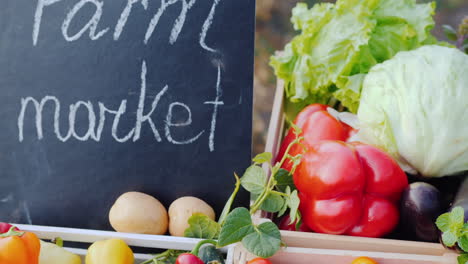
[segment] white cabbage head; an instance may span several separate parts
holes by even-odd
[[[394,157],[404,168],[409,166],[423,176],[430,177],[439,177],[452,175],[468,170],[468,55],[454,48],[431,45],[422,47],[412,51],[399,53],[393,58],[381,64],[374,66],[364,80],[358,115],[360,126],[359,139],[382,148]]]

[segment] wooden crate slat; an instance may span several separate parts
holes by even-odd
[[[155,235],[150,235],[126,233],[115,232],[69,228],[55,227],[15,224],[12,224],[22,230],[32,232],[36,234],[43,239],[52,239],[59,237],[66,241],[92,243],[96,241],[114,238],[118,238],[124,240],[127,244],[131,246],[164,249],[187,250],[188,251],[192,250],[197,243],[202,240],[182,237]],[[220,251],[226,253],[228,249],[223,247]]]

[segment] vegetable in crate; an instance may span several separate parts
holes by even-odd
[[[362,141],[378,146],[394,157],[402,166],[423,176],[430,177],[440,177],[456,174],[468,170],[468,56],[457,49],[432,45],[422,47],[416,50],[397,54],[394,58],[374,67],[366,77],[363,86],[358,116],[360,122],[358,135]]]
[[[34,233],[19,231],[15,227],[11,226],[7,232],[0,234],[0,264],[38,264],[39,259],[40,247],[40,242],[38,238]]]
[[[88,249],[85,261],[86,264],[134,264],[134,256],[132,251],[124,241],[119,239],[110,239],[108,240],[98,241],[92,244]]]
[[[18,228],[15,227],[8,223],[0,223],[0,234],[2,234],[7,232],[13,227],[15,228],[12,230],[18,231]]]
[[[408,184],[407,177],[395,161],[382,151],[372,146],[358,143],[350,144],[338,141],[322,141],[312,145],[308,152],[304,154],[301,162],[294,173],[294,182],[300,193],[301,200],[300,207],[304,222],[314,231],[324,233],[371,237],[380,237],[386,235],[396,227],[399,217],[398,205],[401,194]]]
[[[202,200],[198,198],[188,196],[179,198],[172,203],[169,208],[169,231],[172,236],[183,236],[186,229],[190,227],[188,221],[193,214],[199,213],[205,215],[212,220],[216,219],[215,218],[215,213],[212,207]]]
[[[290,121],[305,106],[311,103],[321,103],[326,104],[338,100],[353,113],[358,109],[362,83],[366,75],[373,66],[391,58],[399,51],[413,50],[423,45],[437,42],[430,32],[434,25],[433,17],[436,3],[416,4],[416,0],[338,0],[335,4],[327,3],[315,4],[310,10],[305,3],[299,3],[293,10],[291,20],[296,30],[301,32],[285,48],[283,52],[279,53],[271,58],[271,63],[278,78],[285,80],[285,90],[286,94],[285,107],[286,113]]]
[[[454,248],[465,252],[467,258],[468,260],[468,178],[465,178],[459,190],[451,208],[451,212],[443,214],[438,218],[436,223],[439,229],[443,232],[441,239],[444,245],[450,248]]]
[[[302,132],[299,136],[304,137],[303,144],[307,146],[322,140],[335,140],[346,141],[349,137],[352,130],[348,125],[338,120],[327,111],[328,106],[320,104],[312,104],[303,109],[296,117],[294,123]],[[289,145],[296,139],[295,128],[291,127],[288,131],[285,138],[283,140],[276,159],[277,163],[281,161]],[[288,155],[295,156],[304,152],[304,147],[300,144],[294,144],[290,149]],[[283,164],[282,168],[290,172],[293,165],[292,160],[287,159]]]
[[[205,244],[209,244],[216,245],[216,241],[212,240],[202,240],[204,241],[200,241],[190,253],[184,253],[178,256],[176,260],[175,264],[205,264],[205,263],[202,259],[198,257],[200,248]],[[216,260],[215,260],[214,260],[212,264],[222,264]]]
[[[453,203],[452,208],[459,207],[463,208],[464,212],[464,221],[468,223],[468,177],[466,177],[464,181],[462,183],[458,191]]]
[[[358,257],[360,258],[356,258],[351,264],[379,264],[376,261],[368,257]]]
[[[222,254],[218,251],[214,245],[209,245],[202,247],[199,251],[199,258],[206,264],[225,264],[224,258]]]
[[[247,264],[272,264],[268,259],[260,258],[255,258],[249,261],[248,262]]]
[[[41,247],[40,251],[39,264],[81,264],[81,259],[79,256],[72,253],[66,250],[62,247],[56,244],[40,241]]]
[[[416,182],[408,186],[403,193],[401,200],[401,204],[400,208],[401,218],[400,222],[405,232],[414,235],[417,239],[429,242],[433,242],[438,241],[439,232],[435,223],[436,219],[442,212],[441,195],[438,189],[428,183]]]
[[[458,258],[458,264],[466,264],[468,261],[468,222],[464,222],[465,216],[463,207],[453,207],[451,212],[445,213],[438,217],[436,224],[438,228],[442,231],[442,241],[445,246],[451,248],[457,248],[462,254]]]
[[[168,214],[166,209],[158,200],[151,196],[140,192],[128,192],[123,194],[116,200],[109,213],[109,221],[114,229],[119,232],[148,234],[161,235],[165,234],[168,228]]]

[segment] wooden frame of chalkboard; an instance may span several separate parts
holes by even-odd
[[[373,256],[381,260],[383,264],[404,263],[413,264],[434,263],[432,264],[451,263],[456,263],[456,254],[445,248],[439,243],[432,243],[387,239],[344,236],[291,231],[281,231],[283,242],[290,248],[307,248],[305,249],[288,251],[287,249],[280,252],[278,259],[279,263],[300,263],[301,259],[311,259],[310,256],[320,257],[320,255],[330,263],[343,261],[342,255],[357,256],[356,252]],[[282,80],[278,80],[275,95],[267,137],[265,152],[271,152],[274,158],[278,152],[281,142],[285,132],[285,116],[283,112],[284,88],[284,84]],[[251,255],[240,246],[235,251],[234,255],[238,258],[241,256],[248,259]],[[256,215],[257,218],[270,216],[271,214],[265,212],[261,212]],[[268,166],[262,166],[269,176],[271,174]],[[288,258],[295,261],[288,262]],[[392,254],[397,256],[395,259]]]

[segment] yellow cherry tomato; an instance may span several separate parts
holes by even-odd
[[[374,260],[368,257],[360,257],[356,259],[351,263],[354,264],[377,264],[379,263]]]
[[[111,239],[109,240],[99,241],[94,243],[89,247],[87,255],[86,254],[85,264],[134,264],[134,256],[132,251],[128,245],[122,240],[118,239]]]

